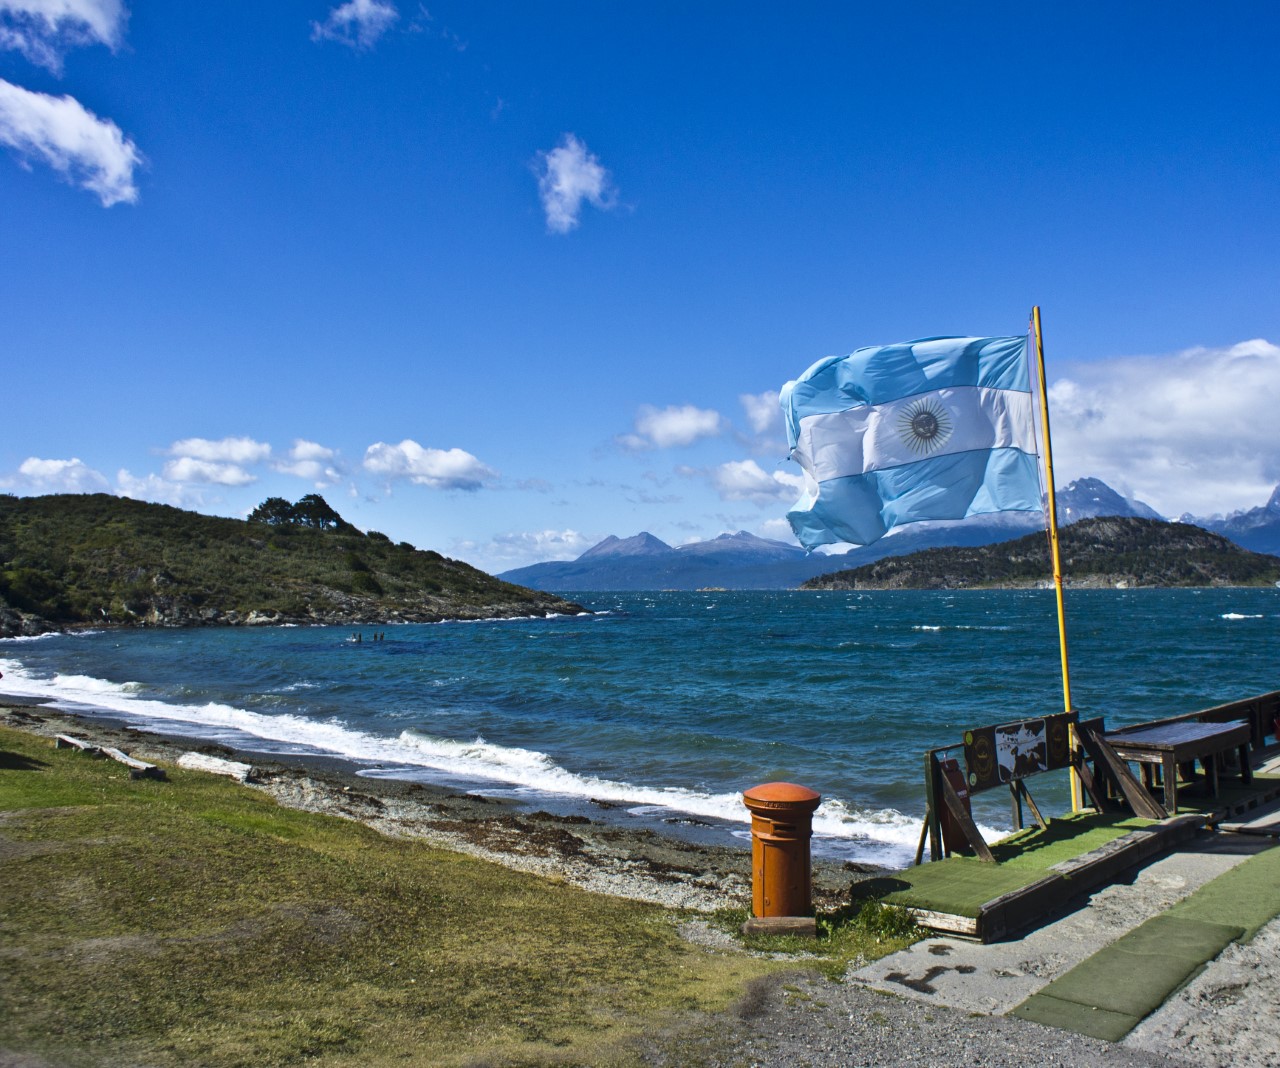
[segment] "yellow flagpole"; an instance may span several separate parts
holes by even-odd
[[[1059,631],[1061,666],[1064,706],[1066,712],[1073,711],[1070,686],[1068,647],[1056,507],[1056,496],[1052,457],[1050,428],[1040,309],[1038,305],[1033,307],[1032,316],[1034,330],[1044,444],[1047,495],[1048,527]],[[1081,786],[1074,768],[1071,773],[1072,810],[1078,812],[1082,807]]]

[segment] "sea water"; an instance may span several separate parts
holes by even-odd
[[[817,852],[875,863],[904,864],[914,851],[924,810],[923,753],[929,747],[958,743],[963,729],[1060,711],[1063,705],[1057,621],[1052,590],[988,591],[577,593],[592,614],[557,618],[393,626],[117,630],[0,641],[0,692],[47,697],[74,711],[99,711],[138,726],[215,740],[264,753],[334,755],[356,762],[363,774],[430,781],[551,808],[577,805],[603,816],[699,830],[704,839],[747,840],[741,790],[774,779],[802,783],[824,795],[815,822]],[[1109,727],[1189,711],[1280,687],[1280,589],[1067,591],[1072,700],[1082,714],[1105,716]],[[977,820],[992,833],[1009,827],[1008,798],[997,791],[975,799]],[[1030,782],[1040,807],[1061,812],[1068,803],[1063,773]]]

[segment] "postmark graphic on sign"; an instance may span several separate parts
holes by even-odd
[[[968,771],[967,777],[971,790],[979,791],[1028,777],[1037,773],[1068,767],[1071,760],[1068,729],[1073,714],[1061,713],[1053,715],[968,730],[964,735],[965,760]]]

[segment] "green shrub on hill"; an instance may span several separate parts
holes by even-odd
[[[201,515],[162,505],[97,494],[21,498],[0,495],[0,635],[85,624],[194,625],[257,622],[366,623],[545,614],[581,610],[559,598],[500,581],[460,561],[391,540],[378,532],[366,535],[344,520],[319,495],[309,495],[294,505],[275,497],[263,502],[248,521]]]

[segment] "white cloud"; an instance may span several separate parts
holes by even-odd
[[[1057,483],[1094,475],[1127,495],[1143,500],[1163,514],[1175,516],[1185,511],[1200,515],[1262,505],[1280,480],[1280,436],[1275,433],[1276,412],[1280,410],[1280,347],[1260,338],[1223,348],[1198,348],[1162,357],[1123,357],[1076,366],[1048,389]]]
[[[784,542],[790,544],[798,544],[789,522],[784,518],[774,518],[766,520],[758,525],[755,532],[761,537]]]
[[[271,456],[271,445],[246,437],[229,437],[219,440],[196,438],[183,439],[173,443],[168,450],[169,455],[203,461],[248,464],[262,462]]]
[[[350,0],[331,9],[324,23],[312,22],[312,41],[330,40],[341,43],[358,50],[370,49],[384,35],[399,18],[398,9],[388,0]]]
[[[700,409],[692,405],[672,406],[660,409],[644,404],[639,410],[634,425],[636,432],[620,436],[617,440],[625,448],[636,451],[651,448],[665,448],[689,445],[702,438],[717,436],[723,429],[723,418],[714,410]]]
[[[180,483],[167,481],[153,473],[142,477],[136,477],[126,469],[120,469],[117,474],[117,495],[128,498],[172,505],[177,507],[198,508],[205,504],[204,494]]]
[[[793,474],[784,470],[766,472],[753,460],[725,462],[709,472],[710,480],[723,500],[748,500],[760,504],[779,502],[794,503],[804,486],[803,474]]]
[[[564,235],[577,227],[584,201],[599,209],[610,210],[616,202],[616,193],[608,173],[593,153],[571,133],[566,133],[556,148],[538,154],[538,177],[539,191],[549,231]]]
[[[295,439],[293,446],[290,451],[290,457],[296,461],[325,461],[332,460],[336,455],[334,450],[314,442],[310,442],[303,439]]]
[[[738,397],[752,429],[756,434],[765,434],[781,424],[781,411],[778,391],[774,390],[755,394],[743,394]]]
[[[256,476],[237,464],[209,461],[186,456],[166,462],[163,469],[164,477],[171,482],[182,483],[210,483],[231,486],[242,486],[256,481]]]
[[[120,0],[0,0],[0,49],[18,50],[29,60],[56,73],[61,73],[63,55],[72,47],[102,43],[114,51],[119,44],[127,15]]]
[[[451,553],[492,573],[509,570],[535,563],[557,560],[573,560],[599,541],[600,537],[590,538],[573,529],[556,530],[548,529],[540,531],[500,533],[487,542],[457,541],[450,548]]]
[[[276,471],[315,483],[318,489],[334,484],[342,478],[342,473],[337,467],[312,460],[305,460],[289,463],[278,463],[273,466]]]
[[[425,448],[415,441],[407,439],[396,445],[379,442],[367,448],[363,464],[365,470],[393,478],[407,478],[414,483],[440,489],[478,490],[484,482],[496,478],[496,473],[473,455],[459,448],[445,450]]]
[[[0,142],[14,150],[23,166],[37,160],[51,166],[69,182],[95,193],[105,208],[121,202],[132,203],[138,199],[138,190],[134,182],[134,172],[142,163],[142,157],[135,146],[112,121],[98,118],[70,96],[57,97],[27,90],[0,79]]]
[[[336,463],[336,454],[334,450],[319,444],[301,439],[296,439],[289,453],[289,462],[281,461],[273,464],[274,470],[313,482],[321,489],[338,482],[343,476],[342,468]]]
[[[174,458],[166,462],[163,468],[163,476],[168,483],[185,484],[189,483],[241,486],[257,482],[257,476],[245,469],[247,465],[263,462],[271,456],[271,445],[246,437],[231,437],[215,440],[196,437],[175,441],[166,452]]]
[[[25,488],[47,493],[85,493],[102,492],[108,489],[108,481],[106,477],[77,458],[67,459],[44,459],[30,456],[19,466],[16,478],[5,479],[3,485],[15,488]]]

